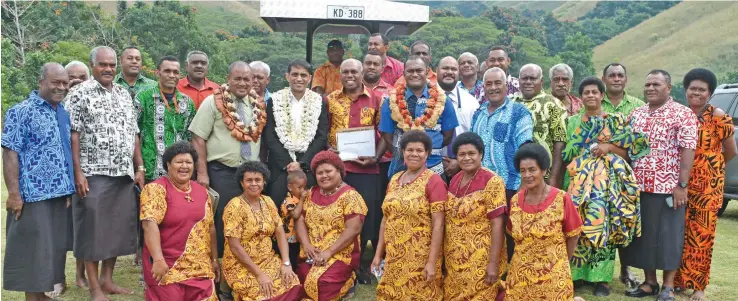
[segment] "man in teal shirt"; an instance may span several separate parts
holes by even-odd
[[[606,92],[602,104],[602,111],[609,113],[619,113],[626,117],[636,108],[644,105],[645,103],[641,100],[635,97],[628,95],[625,91],[625,87],[627,83],[627,75],[625,66],[617,63],[612,63],[604,67],[602,79],[606,86]]]
[[[131,46],[124,49],[121,54],[119,59],[120,61],[121,71],[114,79],[114,83],[119,84],[128,89],[131,94],[132,99],[135,99],[135,95],[144,90],[157,85],[156,81],[146,77],[141,74],[142,64],[142,58],[140,50],[135,47]]]

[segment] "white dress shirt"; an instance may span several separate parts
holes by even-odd
[[[458,86],[447,95],[447,101],[451,101],[454,107],[459,125],[456,127],[455,132],[456,136],[471,130],[471,125],[473,114],[479,107],[479,103],[475,97],[463,89],[458,88]]]

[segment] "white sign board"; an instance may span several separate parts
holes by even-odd
[[[359,20],[363,20],[365,17],[365,8],[362,6],[345,6],[327,5],[327,19],[338,19]]]

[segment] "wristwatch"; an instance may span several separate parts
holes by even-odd
[[[679,187],[683,188],[687,188],[688,184],[688,182],[678,182]]]
[[[282,263],[284,264],[283,265],[288,267],[292,265],[291,264],[290,261],[286,261]]]

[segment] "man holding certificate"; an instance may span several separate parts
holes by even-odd
[[[343,88],[327,95],[330,126],[328,138],[328,147],[332,150],[339,152],[340,157],[345,162],[346,172],[344,182],[355,189],[364,199],[368,209],[368,213],[365,219],[361,236],[361,247],[365,250],[366,242],[370,240],[374,246],[377,242],[379,227],[382,218],[381,207],[382,201],[379,191],[380,182],[378,160],[386,150],[386,142],[376,136],[379,121],[382,96],[381,92],[369,90],[362,84],[363,70],[362,63],[355,59],[347,59],[340,65],[340,77]],[[365,266],[358,274],[358,281],[363,284],[369,284],[371,279]]]

